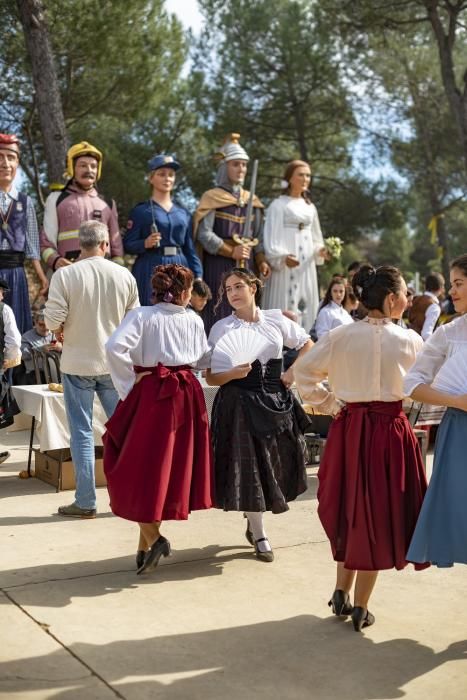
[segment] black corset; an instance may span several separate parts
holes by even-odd
[[[233,380],[228,384],[236,386],[244,390],[257,392],[262,391],[269,393],[275,393],[286,390],[280,379],[282,371],[282,359],[270,359],[264,367],[264,373],[260,360],[255,360],[252,364],[252,369],[245,378]]]

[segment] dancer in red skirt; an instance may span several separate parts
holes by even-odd
[[[152,279],[156,305],[131,310],[108,341],[106,347],[111,376],[121,400],[106,426],[104,464],[112,511],[115,515],[139,523],[140,537],[136,561],[139,574],[158,565],[160,557],[170,554],[170,542],[160,534],[161,521],[169,519],[187,519],[190,511],[212,508],[212,464],[208,420],[202,387],[189,367],[209,364],[209,351],[202,321],[196,314],[187,313],[186,308],[192,294],[193,273],[179,264],[156,266]]]
[[[401,569],[407,565],[406,555],[426,489],[426,479],[420,449],[411,427],[402,409],[403,379],[423,344],[418,334],[392,323],[401,317],[406,305],[406,285],[397,268],[385,266],[376,269],[365,264],[355,276],[352,283],[357,296],[369,311],[368,318],[350,325],[341,326],[326,334],[294,365],[296,381],[303,398],[324,413],[337,414],[331,426],[319,471],[318,514],[328,537],[337,566],[337,585],[329,604],[337,616],[351,615],[356,632],[374,623],[374,617],[368,610],[368,602],[380,569]],[[350,603],[350,592],[355,579],[354,608]],[[327,389],[321,382],[327,377],[331,388]],[[414,565],[418,569],[429,565],[422,563]]]

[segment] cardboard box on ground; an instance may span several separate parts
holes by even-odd
[[[75,485],[74,466],[69,449],[53,450],[45,452],[35,452],[35,477],[57,488],[59,487],[59,460],[62,459],[62,471],[61,490],[75,490]],[[95,447],[96,458],[95,463],[95,480],[96,486],[106,486],[106,480],[103,468],[103,447]]]

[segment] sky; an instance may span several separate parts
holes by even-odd
[[[200,30],[202,23],[202,17],[199,11],[197,0],[166,0],[165,5],[169,13],[175,13],[185,28],[191,28],[196,34]]]

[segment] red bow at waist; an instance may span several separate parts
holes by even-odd
[[[159,364],[154,367],[133,366],[136,374],[149,373],[153,379],[154,392],[153,397],[156,401],[164,400],[172,398],[171,407],[173,414],[174,429],[183,423],[185,414],[185,392],[181,391],[191,386],[197,381],[188,365],[167,367],[161,364]],[[143,384],[146,378],[143,378],[140,383]]]

